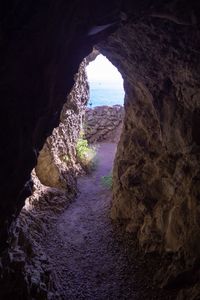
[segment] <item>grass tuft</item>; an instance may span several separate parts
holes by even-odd
[[[107,176],[102,176],[101,179],[101,184],[108,189],[111,189],[112,187],[112,174],[111,174]]]

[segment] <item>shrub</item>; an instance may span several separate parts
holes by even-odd
[[[86,171],[90,171],[95,169],[96,163],[96,147],[94,146],[89,146],[87,140],[80,137],[77,142],[76,148],[77,156],[78,160],[82,166]]]

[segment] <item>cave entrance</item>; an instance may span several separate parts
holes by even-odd
[[[102,184],[111,189],[112,183],[112,169],[114,157],[120,137],[122,129],[124,113],[124,106],[123,108],[125,94],[123,86],[123,78],[118,70],[107,58],[98,51],[95,48],[92,53],[87,57],[88,66],[87,64],[86,70],[89,86],[89,98],[85,112],[85,116],[83,124],[83,130],[85,139],[85,142],[89,144],[88,157],[89,162],[91,162],[91,157],[94,152],[93,165],[97,164],[94,159],[98,160],[99,169],[102,169],[101,180]],[[106,159],[106,166],[110,165],[110,168],[103,166]]]
[[[99,53],[98,54],[94,61],[90,62],[86,69],[87,74],[90,88],[90,97],[88,103],[88,107],[93,107],[107,105],[105,106],[122,105],[123,107],[124,100],[124,96],[123,79],[120,73],[117,69],[106,57]]]
[[[123,108],[125,94],[123,86],[124,83],[121,75],[117,68],[103,55],[98,50],[94,50],[87,58],[88,66],[87,64],[86,70],[89,86],[89,97],[86,110],[85,112],[84,129],[83,129],[85,137],[90,144],[101,142],[108,142],[117,144],[119,140],[122,128],[124,113],[124,106]]]
[[[77,295],[76,287],[80,282],[76,283],[76,278],[80,278],[89,265],[92,272],[83,278],[84,286],[90,285],[90,289],[101,295],[108,278],[111,285],[116,282],[115,274],[117,274],[116,263],[119,251],[100,252],[102,248],[107,249],[110,242],[115,244],[114,238],[110,241],[112,234],[112,228],[108,218],[111,200],[112,170],[115,153],[123,122],[123,102],[124,94],[122,77],[114,66],[102,55],[98,55],[96,62],[100,69],[93,67],[97,81],[89,79],[91,94],[88,102],[88,86],[87,77],[85,72],[87,59],[82,62],[76,75],[74,85],[66,100],[61,113],[59,126],[53,130],[52,134],[47,139],[39,154],[37,164],[32,173],[33,187],[33,194],[28,198],[18,218],[17,225],[17,235],[13,234],[12,240],[17,240],[16,245],[20,247],[22,255],[29,256],[26,245],[31,244],[31,257],[25,265],[27,274],[30,274],[30,293],[35,293],[32,289],[32,281],[40,294],[40,287],[45,285],[45,294],[47,291],[46,282],[50,282],[50,278],[58,278],[59,293],[64,295],[64,299],[71,299],[71,293]],[[81,165],[77,158],[77,141],[80,142],[80,158],[85,150],[85,142],[80,136],[85,110],[87,125],[92,131],[86,130],[86,138],[90,144],[101,144],[97,150],[99,165],[90,176],[78,176],[83,173]],[[104,272],[104,264],[108,267],[107,276],[102,278],[102,291],[94,279]],[[46,261],[52,268],[50,275],[46,275]],[[67,274],[62,267],[67,265]],[[93,118],[94,111],[99,119]],[[27,243],[20,239],[22,235]],[[70,286],[66,286],[66,282],[71,282]],[[94,89],[96,83],[99,89]],[[36,279],[34,274],[39,274]],[[78,178],[78,190],[77,187],[77,176]],[[61,271],[62,277],[58,276]],[[74,263],[77,260],[79,264]]]

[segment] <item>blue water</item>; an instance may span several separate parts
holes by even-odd
[[[105,105],[112,106],[118,104],[123,105],[124,103],[124,91],[122,87],[120,86],[112,85],[96,84],[92,84],[91,82],[90,87],[90,98],[88,102],[88,107],[102,106]]]

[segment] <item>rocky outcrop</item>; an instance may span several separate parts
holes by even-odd
[[[54,129],[52,135],[48,137],[39,155],[37,165],[35,169],[37,177],[38,177],[42,184],[52,187],[64,189],[68,193],[74,193],[76,190],[76,180],[77,174],[81,172],[81,165],[77,162],[76,151],[76,144],[81,130],[87,102],[89,98],[89,89],[86,72],[86,59],[81,64],[75,79],[75,83],[72,90],[67,98],[67,100],[63,107],[60,118],[60,123],[58,127]]]
[[[34,192],[32,196],[26,199],[25,205],[15,223],[13,226],[9,241],[9,248],[6,259],[6,268],[4,269],[3,278],[1,284],[5,290],[1,289],[0,294],[2,299],[14,299],[18,300],[25,299],[52,299],[52,293],[55,289],[57,282],[53,271],[49,263],[45,241],[51,226],[53,226],[57,219],[58,214],[64,211],[71,200],[70,195],[67,195],[64,190],[48,187],[41,184],[34,172],[32,174],[34,182]]]
[[[122,27],[107,39],[105,43],[99,44],[99,50],[113,62],[121,72],[125,81],[125,112],[124,125],[116,156],[114,167],[112,215],[112,219],[121,219],[126,225],[126,230],[137,234],[140,247],[146,252],[156,251],[163,254],[172,253],[173,261],[167,272],[162,270],[159,274],[159,278],[163,277],[163,285],[184,287],[190,276],[191,283],[197,280],[198,276],[194,274],[200,258],[200,212],[199,208],[200,178],[200,166],[198,125],[200,118],[200,92],[199,77],[200,71],[198,62],[199,58],[198,47],[200,33],[199,28],[193,26],[189,47],[187,37],[192,28],[181,26],[167,20],[163,21],[150,19],[145,22],[139,22]]]
[[[113,105],[115,106],[100,106],[92,108],[87,108],[86,111],[84,123],[84,134],[87,140],[91,143],[97,142],[104,141],[118,142],[120,137],[121,132],[123,123],[124,110],[122,106],[118,105]]]

